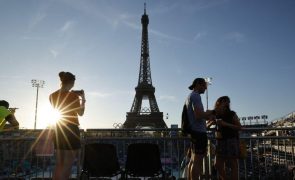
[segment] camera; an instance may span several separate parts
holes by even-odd
[[[8,108],[9,111],[13,113],[18,109],[20,108]]]
[[[71,92],[75,93],[80,96],[81,95],[85,94],[84,93],[84,90],[72,90]]]

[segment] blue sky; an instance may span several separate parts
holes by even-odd
[[[69,71],[76,75],[77,80],[74,89],[84,89],[87,101],[85,114],[80,120],[81,128],[112,128],[114,123],[123,123],[133,101],[138,80],[141,38],[141,17],[143,13],[143,3],[147,2],[147,13],[149,17],[149,40],[152,80],[156,90],[155,95],[161,112],[170,116],[165,120],[168,126],[180,123],[180,116],[183,103],[189,92],[188,87],[195,77],[212,77],[213,81],[209,88],[209,108],[213,108],[216,98],[227,94],[231,99],[233,108],[240,116],[267,115],[271,121],[295,110],[294,78],[295,74],[295,1],[291,0],[280,1],[276,0],[167,0],[95,0],[50,0],[46,1],[32,0],[21,1],[17,0],[0,0],[0,55],[1,71],[0,76],[1,98],[9,101],[12,107],[18,107],[16,114],[22,128],[33,128],[36,96],[36,88],[31,87],[31,79],[40,79],[46,82],[44,87],[39,92],[37,128],[44,128],[50,119],[48,95],[60,87],[58,75],[59,71]],[[203,102],[206,107],[206,96],[202,95]]]

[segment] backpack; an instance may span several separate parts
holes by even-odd
[[[182,113],[181,122],[181,131],[183,136],[188,136],[188,134],[191,134],[191,130],[188,117],[187,108],[186,104],[184,104]]]

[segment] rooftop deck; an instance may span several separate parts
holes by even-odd
[[[293,171],[295,166],[294,159],[294,144],[295,138],[292,134],[295,132],[295,128],[246,128],[241,133],[241,141],[246,142],[247,152],[247,158],[239,160],[239,173],[240,179],[294,179]],[[182,167],[181,163],[184,157],[186,151],[190,144],[189,138],[181,136],[180,129],[89,129],[85,131],[81,131],[82,144],[83,144],[82,150],[72,169],[72,178],[79,178],[82,166],[80,165],[83,160],[83,149],[85,144],[92,143],[110,143],[115,145],[117,150],[120,166],[124,169],[126,158],[126,153],[128,145],[134,143],[154,143],[158,145],[160,149],[162,166],[168,177],[174,176],[177,179],[182,177]],[[43,130],[20,130],[12,132],[0,133],[0,179],[7,178],[15,179],[18,178],[22,179],[51,178],[55,162],[53,147],[51,143],[46,143],[45,138],[48,134],[48,130],[44,132]],[[204,161],[203,172],[205,179],[215,179],[216,175],[213,167],[214,153],[213,149],[215,141],[213,135],[213,131],[208,131],[209,141],[209,150],[207,156]],[[273,136],[265,136],[269,134]]]

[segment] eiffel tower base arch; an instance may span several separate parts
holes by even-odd
[[[163,119],[163,113],[161,112],[156,112],[148,114],[140,114],[136,113],[128,112],[126,116],[126,120],[123,125],[123,128],[139,128],[143,127],[162,128],[167,128],[167,126]]]

